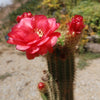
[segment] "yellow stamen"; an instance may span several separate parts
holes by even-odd
[[[40,29],[38,30],[36,30],[36,33],[40,36],[38,37],[42,37],[44,35],[42,30]]]
[[[75,33],[76,32],[72,32],[73,37]]]

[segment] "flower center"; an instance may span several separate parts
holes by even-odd
[[[75,35],[75,32],[72,32],[72,35]]]
[[[43,31],[41,29],[37,29],[36,32],[40,38],[44,35]]]

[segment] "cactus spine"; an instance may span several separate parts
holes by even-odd
[[[60,94],[60,100],[73,100],[73,88],[74,74],[75,70],[74,63],[74,51],[72,51],[65,47],[60,47],[60,50],[59,47],[60,46],[56,47],[53,53],[54,54],[49,54],[48,57],[48,67],[49,71],[52,75],[54,79],[58,85],[58,87]],[[56,98],[55,100],[57,100]],[[54,84],[53,85],[54,87]]]

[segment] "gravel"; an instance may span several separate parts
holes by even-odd
[[[37,88],[37,84],[41,81],[41,76],[43,76],[43,70],[47,70],[47,66],[46,59],[42,57],[38,57],[33,60],[27,60],[27,59],[24,54],[19,51],[17,51],[13,48],[12,47],[10,48],[5,47],[3,44],[0,44],[0,100],[42,100],[39,92]],[[75,86],[74,94],[75,96],[75,100],[100,100],[100,59],[96,59],[88,62],[91,63],[89,66],[82,70],[77,69],[76,71]]]

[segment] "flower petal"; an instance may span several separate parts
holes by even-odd
[[[22,27],[24,24],[24,27],[29,28],[33,29],[32,28],[32,23],[31,25],[32,19],[33,18],[23,18],[17,25],[18,28]]]
[[[34,31],[33,33],[33,29],[29,28],[29,27],[24,25],[24,24],[20,27],[19,28],[20,25],[19,24],[23,21],[26,21],[26,18],[22,19],[22,21],[20,21],[20,23],[19,23],[13,27],[11,32],[7,34],[9,35],[8,36],[13,38],[13,40],[17,40],[25,42],[23,43],[31,42],[35,41],[39,39],[39,37]],[[29,19],[29,18],[28,17],[28,19]],[[30,22],[30,24],[31,24],[31,23]]]
[[[40,46],[47,42],[49,39],[49,37],[46,38],[40,41],[37,45],[38,46]]]
[[[48,18],[49,26],[51,31],[55,31],[57,28],[58,30],[58,28],[60,24],[58,23],[56,23],[56,19],[54,18]]]
[[[33,59],[38,56],[40,55],[36,54],[31,54],[28,52],[26,52],[26,55],[29,60]]]
[[[41,47],[38,53],[41,55],[42,55],[46,54],[48,50],[46,46],[41,46]]]
[[[59,37],[62,35],[58,32],[55,32],[51,34],[50,37],[56,36]]]
[[[49,29],[47,17],[43,15],[36,15],[32,18],[32,22],[33,28],[38,29],[39,30],[40,28],[42,32],[43,30],[44,35],[48,30]]]
[[[39,47],[38,47],[34,46],[36,47],[31,47],[26,51],[29,52],[30,54],[34,54],[38,52],[39,51]]]
[[[17,50],[21,50],[24,51],[28,49],[29,49],[30,46],[29,46],[17,45],[16,48]]]
[[[52,36],[46,44],[47,46],[52,47],[56,44],[57,40],[57,36],[53,36],[53,38]]]
[[[57,36],[55,36],[51,38],[51,45],[52,47],[56,44],[57,40]]]
[[[55,32],[51,34],[50,37],[50,38],[46,44],[47,46],[52,47],[56,44],[58,37],[62,36],[61,35],[59,32]]]
[[[23,41],[22,41],[19,39],[14,39],[10,37],[9,37],[7,41],[7,43],[12,44],[18,45],[16,44],[20,45],[24,45]]]

